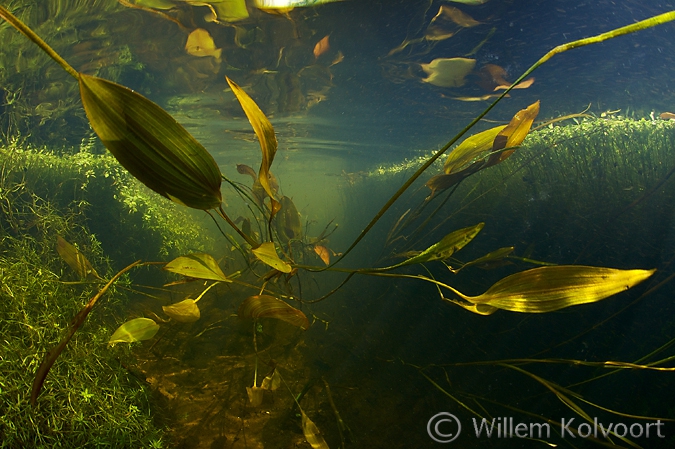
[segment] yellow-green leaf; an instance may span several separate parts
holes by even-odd
[[[497,282],[483,294],[475,297],[461,296],[466,300],[475,304],[484,304],[504,310],[532,313],[545,313],[571,306],[595,302],[628,289],[650,277],[657,270],[626,270],[598,267],[570,265],[540,267],[511,275]]]
[[[459,87],[465,85],[465,78],[473,69],[476,63],[476,59],[462,58],[437,58],[427,64],[420,64],[421,68],[429,76],[421,81],[440,87]]]
[[[166,314],[172,319],[178,322],[187,323],[191,323],[200,319],[200,310],[195,300],[188,298],[184,300],[168,306],[162,306],[162,308]]]
[[[215,0],[217,1],[203,2],[204,3],[210,5],[214,8],[218,20],[222,20],[228,22],[233,22],[242,20],[248,18],[249,14],[247,9],[245,0]]]
[[[213,257],[208,254],[202,253],[196,253],[185,256],[181,256],[164,265],[165,270],[185,276],[198,279],[203,279],[227,282],[231,282],[229,280],[219,267],[218,263]]]
[[[449,155],[444,165],[444,173],[449,174],[457,171],[473,161],[483,153],[492,149],[495,137],[508,125],[501,125],[503,126],[494,127],[471,136],[466,139],[454,149]]]
[[[126,322],[122,325],[114,332],[109,341],[109,344],[122,343],[129,343],[146,340],[153,338],[159,329],[159,325],[154,320],[147,318],[137,318]]]
[[[309,322],[305,314],[301,311],[291,306],[285,302],[275,297],[268,295],[258,295],[249,297],[239,306],[238,315],[241,318],[261,318],[266,317],[280,319],[305,330],[309,328]]]
[[[305,412],[301,410],[302,420],[302,425],[303,433],[307,441],[313,449],[330,449],[326,442],[317,426],[314,423],[305,413]]]
[[[515,149],[499,152],[500,149],[517,147],[522,143],[529,132],[534,120],[537,116],[540,108],[540,102],[538,101],[527,107],[517,112],[507,126],[495,137],[492,148],[493,153],[488,160],[485,168],[494,165],[503,161],[513,153]]]
[[[207,210],[218,207],[222,200],[220,189],[221,173],[214,159],[203,146],[166,112],[156,104],[128,88],[106,80],[80,73],[78,77],[83,105],[92,127],[103,143],[121,164],[135,177],[148,187],[161,195],[192,208]]]
[[[61,237],[57,235],[57,246],[56,248],[58,253],[61,257],[82,279],[89,277],[100,279],[100,277],[85,256],[74,246]]]
[[[256,248],[252,249],[253,254],[261,261],[271,267],[283,273],[289,273],[292,271],[292,267],[286,262],[280,259],[272,242],[264,242]]]
[[[440,241],[423,251],[419,254],[408,259],[398,264],[384,269],[390,269],[413,264],[446,259],[450,257],[469,243],[484,227],[484,223],[480,223],[476,225],[457,230],[447,235]]]
[[[277,142],[273,127],[267,118],[252,98],[240,87],[230,79],[226,78],[232,90],[246,115],[258,138],[262,153],[262,160],[259,172],[258,177],[260,183],[270,198],[274,198],[276,193],[272,188],[269,181],[270,173],[270,169],[277,150]]]

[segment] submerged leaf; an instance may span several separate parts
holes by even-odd
[[[302,425],[303,433],[307,441],[313,449],[330,449],[326,442],[317,426],[314,423],[305,413],[305,412],[301,410],[302,420]]]
[[[261,386],[262,389],[273,391],[279,388],[281,384],[281,376],[275,368],[273,373],[263,379]]]
[[[153,338],[159,329],[159,325],[154,320],[147,318],[137,318],[126,322],[122,325],[114,332],[109,341],[109,344],[122,343],[129,343],[146,340]]]
[[[90,277],[101,279],[98,274],[84,255],[74,246],[61,237],[57,235],[57,246],[56,248],[58,253],[65,262],[83,279]]]
[[[275,217],[276,227],[279,238],[282,243],[286,243],[292,240],[296,240],[302,238],[302,225],[300,215],[292,200],[286,196],[282,196],[279,202],[281,207]]]
[[[190,323],[195,322],[200,319],[200,310],[195,300],[188,298],[184,300],[168,306],[162,306],[163,311],[172,319],[178,322],[185,323]]]
[[[220,61],[222,49],[217,48],[212,37],[207,30],[201,28],[197,28],[189,34],[186,42],[185,49],[188,54],[199,57],[213,56],[219,63]]]
[[[457,272],[467,267],[474,265],[481,265],[490,264],[496,262],[501,261],[511,253],[514,249],[514,247],[504,247],[497,250],[491,252],[479,258],[466,263],[459,269],[453,271]]]
[[[325,246],[319,245],[314,245],[314,251],[321,259],[324,263],[326,265],[330,265],[330,255],[329,251]]]
[[[492,149],[495,138],[501,131],[505,129],[507,125],[502,125],[478,133],[467,138],[453,150],[449,155],[444,165],[444,172],[448,174],[459,171],[462,168],[473,161],[481,154]]]
[[[275,297],[268,295],[257,295],[248,297],[239,307],[238,314],[239,318],[259,318],[266,317],[280,319],[305,330],[309,328],[309,321],[303,312],[291,306],[285,302]]]
[[[571,306],[595,302],[628,289],[649,278],[657,270],[626,270],[598,267],[568,265],[540,267],[511,275],[497,282],[482,295],[471,297],[466,296],[462,298],[475,304],[484,304],[504,310],[532,313],[545,313]]]
[[[385,269],[390,269],[413,264],[446,259],[452,256],[455,252],[460,250],[475,238],[478,233],[483,229],[485,223],[480,223],[476,225],[457,230],[447,235],[437,243],[431,246],[419,254],[391,267]]]
[[[103,79],[79,73],[78,77],[83,105],[92,127],[103,143],[121,164],[135,177],[148,187],[161,195],[192,208],[207,210],[218,207],[222,200],[220,189],[221,173],[213,157],[179,124],[159,106],[137,93],[125,87]]]
[[[494,165],[503,161],[513,153],[515,149],[499,152],[498,151],[504,149],[517,147],[523,142],[529,131],[539,111],[540,102],[538,101],[527,107],[517,112],[507,126],[495,137],[492,148],[493,153],[488,159],[486,167]]]
[[[432,191],[432,196],[438,191],[443,191],[482,169],[498,164],[508,158],[522,142],[530,130],[531,126],[539,111],[539,100],[527,108],[517,112],[508,125],[504,125],[492,128],[473,135],[466,139],[451,152],[444,165],[445,175],[438,175],[431,178],[426,184]]]
[[[283,273],[289,273],[292,271],[292,267],[286,262],[280,259],[272,242],[266,242],[261,244],[256,248],[252,249],[253,254],[261,261],[271,267]]]
[[[422,69],[427,73],[428,77],[421,81],[440,87],[459,87],[465,85],[465,78],[473,69],[476,63],[476,59],[458,58],[439,58],[434,60],[427,64],[421,64]]]
[[[327,35],[321,39],[315,46],[313,50],[313,55],[314,53],[315,58],[317,58],[328,51],[329,51],[330,47],[329,40],[329,35]]]
[[[270,173],[269,171],[277,150],[277,142],[273,127],[267,118],[254,101],[247,93],[231,80],[227,77],[227,81],[245,113],[258,138],[262,153],[262,161],[258,175],[258,179],[261,185],[270,198],[274,198],[276,191],[272,189],[269,179]]]
[[[165,270],[185,276],[198,279],[203,279],[227,282],[231,282],[229,280],[219,267],[218,263],[213,257],[208,254],[202,253],[197,253],[184,256],[180,256],[163,266]]]
[[[200,2],[200,3],[209,5],[214,9],[217,21],[218,20],[229,22],[236,22],[248,18],[249,14],[247,9],[245,0],[213,0],[209,2]]]
[[[261,405],[263,401],[263,396],[264,388],[255,386],[251,387],[246,387],[246,389],[250,404],[253,407],[257,407]]]

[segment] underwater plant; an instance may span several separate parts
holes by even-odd
[[[197,302],[213,287],[234,285],[252,292],[239,306],[238,318],[253,320],[253,343],[256,359],[253,387],[246,388],[253,407],[261,400],[262,389],[272,389],[277,370],[265,378],[269,387],[257,385],[257,339],[260,318],[274,318],[306,331],[312,325],[305,312],[289,303],[307,304],[321,301],[338,291],[354,276],[362,275],[423,281],[436,286],[442,299],[480,315],[489,315],[500,309],[514,312],[543,313],[602,300],[639,284],[655,273],[649,269],[618,269],[577,265],[543,265],[499,279],[481,295],[469,296],[430,274],[411,274],[398,269],[417,266],[426,271],[425,263],[448,260],[474,240],[483,228],[484,223],[453,231],[426,248],[406,251],[402,262],[380,267],[345,268],[337,265],[351,252],[409,187],[459,140],[512,89],[553,56],[576,47],[591,44],[674,20],[675,11],[590,38],[555,47],[524,73],[462,131],[424,163],[385,204],[347,249],[331,262],[328,254],[326,229],[314,240],[303,232],[297,209],[290,198],[279,195],[277,182],[271,171],[277,148],[275,132],[270,122],[251,97],[228,77],[227,82],[244,111],[260,143],[262,159],[257,173],[251,168],[241,170],[253,176],[253,186],[245,188],[222,175],[212,155],[164,110],[141,95],[111,81],[78,72],[5,8],[0,6],[0,15],[35,43],[77,80],[83,105],[91,126],[104,144],[126,170],[150,189],[176,203],[209,213],[215,221],[220,217],[240,238],[221,232],[240,255],[246,266],[240,270],[225,273],[216,258],[207,253],[192,253],[161,264],[166,271],[183,276],[182,282],[197,282],[204,285],[196,299],[189,298],[162,308],[171,322],[193,323],[202,317]],[[444,174],[433,177],[426,184],[432,192],[409,217],[416,220],[440,193],[457,185],[470,176],[501,163],[515,153],[529,132],[538,112],[538,102],[515,114],[509,124],[493,128],[466,138],[450,154],[444,166]],[[93,267],[75,247],[59,239],[59,254],[82,277],[92,276],[105,284],[72,320],[66,336],[56,348],[48,352],[37,371],[30,401],[36,406],[44,382],[53,364],[102,296],[127,271],[150,262],[135,262],[103,281]],[[312,273],[333,272],[347,274],[337,287],[318,298],[308,299],[291,287],[291,282],[298,282],[302,272]],[[161,326],[153,319],[144,317],[121,324],[108,343],[133,342],[154,338]],[[250,207],[250,217],[232,220],[224,208],[221,189],[223,179]],[[327,447],[316,426],[300,407],[304,437],[314,447]],[[468,266],[501,260],[511,252],[510,247],[491,251],[463,265]],[[392,242],[397,239],[410,222],[405,213],[390,234]],[[535,377],[568,405],[573,402],[566,393]],[[417,243],[412,238],[425,223],[407,236],[410,243]],[[325,265],[309,264],[305,259],[317,261],[317,255]],[[445,298],[444,291],[459,298]],[[517,366],[503,364],[514,371]]]

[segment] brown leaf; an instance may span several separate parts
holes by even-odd
[[[271,187],[269,179],[271,166],[277,150],[277,140],[272,125],[253,99],[240,87],[230,79],[226,78],[228,83],[244,111],[258,138],[262,153],[262,161],[258,175],[258,179],[261,185],[270,198],[274,198],[276,191]]]
[[[239,318],[261,318],[266,317],[279,319],[287,322],[304,330],[309,329],[309,321],[303,312],[291,306],[285,302],[275,297],[268,295],[255,295],[247,298],[239,307],[238,314]]]
[[[315,46],[313,50],[313,55],[314,53],[315,58],[317,58],[328,51],[329,51],[330,47],[329,40],[329,35],[327,35],[321,39]]]

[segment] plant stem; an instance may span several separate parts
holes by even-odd
[[[247,235],[237,227],[235,223],[231,220],[225,212],[221,205],[217,210],[219,215],[246,241],[252,248],[256,248],[260,245],[254,239]]]
[[[330,266],[337,264],[356,246],[409,187],[439,158],[444,154],[462,137],[504,98],[513,88],[544,63],[557,54],[576,48],[597,43],[623,35],[643,30],[675,20],[675,11],[671,11],[636,23],[594,36],[559,45],[548,52],[526,71],[491,104],[443,147],[427,160],[397,191],[385,204],[343,254],[333,262]],[[329,267],[324,267],[315,271],[324,271]]]
[[[77,79],[79,79],[79,73],[70,65],[44,41],[25,24],[4,7],[0,5],[0,16],[9,23],[16,29],[37,45],[72,76]]]

